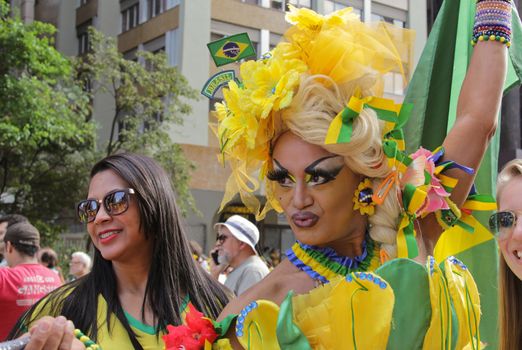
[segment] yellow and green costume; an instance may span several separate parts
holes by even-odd
[[[409,259],[394,259],[377,268],[374,272],[353,272],[345,276],[339,276],[330,282],[303,295],[293,295],[291,291],[281,305],[265,300],[254,301],[242,310],[236,321],[236,336],[245,349],[283,349],[287,350],[362,349],[480,349],[478,325],[480,320],[479,298],[476,286],[467,268],[455,258],[449,258],[439,267],[431,256],[425,267]]]
[[[242,310],[236,321],[236,335],[245,349],[481,349],[479,332],[480,306],[477,289],[469,271],[460,261],[445,254],[448,249],[439,248],[440,266],[431,256],[425,266],[410,259],[417,256],[415,221],[432,214],[445,231],[464,231],[465,240],[476,243],[484,236],[475,231],[476,221],[471,214],[471,210],[490,210],[496,207],[491,197],[478,195],[473,190],[465,204],[459,209],[449,198],[458,181],[443,174],[446,169],[457,168],[472,174],[474,170],[443,159],[444,149],[438,148],[432,152],[421,148],[413,154],[407,154],[402,129],[412,109],[410,104],[403,105],[382,98],[382,80],[377,79],[370,89],[375,96],[364,94],[356,83],[367,74],[383,75],[390,72],[403,72],[402,64],[411,53],[412,32],[381,23],[374,25],[363,24],[348,8],[325,17],[306,9],[291,9],[286,18],[293,25],[285,34],[285,40],[261,60],[244,62],[240,68],[241,84],[231,81],[223,92],[225,102],[216,104],[221,155],[230,165],[232,172],[226,186],[222,207],[238,193],[245,205],[261,220],[269,209],[283,211],[274,194],[274,185],[265,176],[271,165],[270,152],[272,142],[283,132],[291,128],[282,111],[289,106],[303,76],[315,76],[328,89],[333,82],[338,86],[354,83],[356,87],[351,98],[343,102],[344,106],[331,121],[323,140],[310,142],[326,147],[350,142],[362,110],[370,110],[375,113],[382,131],[382,160],[368,165],[367,177],[386,176],[372,192],[372,201],[379,206],[390,191],[397,197],[402,209],[397,222],[397,259],[389,260],[384,251],[367,239],[365,255],[354,264],[337,257],[333,258],[326,252],[294,246],[293,251],[299,259],[290,259],[293,264],[323,285],[304,295],[289,294],[280,306],[265,300],[254,301]],[[260,186],[260,179],[266,181],[266,203],[262,208],[254,193]],[[444,234],[441,243],[445,248],[454,235]],[[364,203],[364,213],[371,215],[374,209]],[[363,197],[367,199],[370,190],[363,186]]]

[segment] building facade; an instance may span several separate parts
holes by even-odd
[[[89,42],[87,28],[92,25],[107,35],[116,37],[119,50],[126,58],[132,59],[139,49],[153,52],[164,51],[170,64],[178,67],[193,88],[200,90],[209,77],[222,69],[215,66],[207,50],[206,43],[233,34],[247,32],[256,49],[258,57],[267,52],[277,44],[288,27],[284,19],[284,12],[289,4],[299,7],[307,7],[324,14],[349,6],[365,21],[381,20],[416,30],[416,42],[410,58],[405,59],[406,74],[411,74],[419,57],[427,37],[427,0],[122,0],[118,1],[110,0],[11,0],[12,5],[21,9],[22,17],[28,21],[33,19],[53,23],[58,29],[56,40],[56,48],[68,56],[80,55],[88,50]],[[208,124],[213,122],[212,109],[213,102],[220,101],[218,93],[212,102],[203,97],[192,103],[192,114],[186,118],[183,126],[176,126],[172,132],[172,137],[175,142],[182,144],[187,157],[193,161],[197,168],[192,174],[191,189],[202,216],[194,214],[186,217],[190,238],[199,242],[207,252],[213,245],[215,237],[213,223],[232,213],[243,213],[244,209],[239,203],[228,208],[226,213],[218,214],[218,210],[229,171],[218,162],[219,149],[217,140]],[[283,216],[272,212],[260,225],[262,233],[261,246],[285,250],[293,243],[293,236]],[[113,115],[114,107],[108,96],[98,95],[93,102],[93,116],[99,126],[100,147],[109,139],[111,120],[103,116]],[[385,78],[385,95],[398,101],[402,100],[404,91],[403,76],[397,72],[392,72]],[[223,69],[237,69],[239,65],[231,64]]]

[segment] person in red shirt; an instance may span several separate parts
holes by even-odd
[[[62,284],[58,275],[49,269],[39,264],[37,260],[36,254],[39,248],[40,238],[38,230],[28,222],[23,222],[8,226],[7,230],[3,239],[5,243],[5,255],[9,268],[0,269],[0,310],[2,310],[2,317],[0,317],[0,341],[5,340],[18,318],[37,301]]]

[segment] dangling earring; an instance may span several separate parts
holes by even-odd
[[[375,204],[372,199],[373,192],[372,185],[371,181],[366,177],[358,186],[357,190],[354,193],[353,201],[354,205],[353,210],[359,210],[362,215],[374,215]]]

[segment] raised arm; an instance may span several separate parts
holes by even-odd
[[[507,63],[507,46],[496,41],[487,41],[485,42],[478,42],[474,49],[469,68],[462,86],[458,101],[456,122],[444,141],[443,145],[446,151],[445,158],[474,169],[478,169],[490,140],[496,129],[506,71]],[[448,170],[448,175],[457,178],[459,182],[452,192],[451,199],[460,207],[466,199],[475,176],[467,174],[459,170]]]
[[[499,36],[503,36],[502,42],[494,39],[490,42],[490,35],[484,36],[486,40],[477,40],[458,100],[455,123],[443,143],[445,150],[444,160],[451,160],[468,167],[478,170],[486,150],[497,126],[497,117],[499,113],[507,66],[507,57],[508,45],[504,42],[509,40],[510,34],[511,3],[506,0],[479,0],[475,19],[474,34],[477,38],[481,34],[497,28],[496,24],[506,25]],[[426,255],[431,255],[438,240],[443,230],[438,223],[434,215],[429,215],[419,223],[421,235],[417,237],[419,242],[420,253],[418,260],[423,261]],[[459,208],[464,203],[476,176],[457,169],[448,170],[445,174],[458,180],[458,184],[453,190],[450,198]],[[505,9],[503,13],[496,11],[500,8]],[[490,9],[495,9],[493,16]]]

